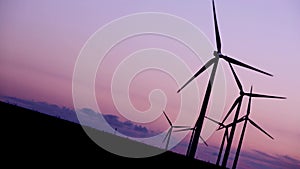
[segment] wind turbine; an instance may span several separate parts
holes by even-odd
[[[229,157],[231,147],[233,140],[235,130],[239,114],[243,99],[244,96],[259,98],[263,98],[282,99],[287,99],[284,97],[267,95],[263,94],[251,93],[253,92],[248,93],[244,92],[242,85],[238,77],[231,64],[230,62],[229,65],[234,76],[234,78],[240,91],[240,96],[237,97],[237,98],[231,107],[229,111],[221,123],[223,124],[235,107],[237,106],[236,111],[234,118],[233,123],[231,123],[231,127],[230,133],[225,151],[222,163],[223,168],[224,166],[225,168]]]
[[[188,150],[186,155],[190,158],[194,158],[197,148],[199,139],[203,124],[204,118],[206,113],[209,100],[212,88],[214,81],[217,68],[218,64],[220,58],[223,59],[229,63],[230,63],[249,69],[271,76],[273,76],[272,75],[268,73],[241,62],[228,56],[222,54],[221,49],[221,40],[218,26],[217,22],[217,18],[215,8],[214,0],[212,2],[213,8],[214,24],[217,49],[218,50],[213,52],[214,57],[210,60],[191,77],[177,92],[178,93],[192,81],[203,72],[208,68],[213,65],[209,80],[205,94],[200,112],[200,113],[195,125],[195,129],[191,137]]]
[[[272,139],[274,139],[273,137],[264,130],[257,124],[252,120],[249,117],[251,110],[250,112],[251,107],[252,89],[252,85],[251,87],[250,94],[248,104],[247,110],[247,114],[241,118],[237,121],[238,123],[242,121],[244,121],[244,123],[241,134],[237,149],[235,157],[233,164],[232,169],[234,169],[236,168],[239,156],[242,145],[243,140],[247,124],[248,121],[255,127]]]
[[[171,121],[168,117],[166,113],[165,112],[164,110],[163,113],[167,120],[170,126],[170,127],[167,133],[162,142],[165,142],[166,138],[167,140],[167,141],[165,149],[167,150],[169,143],[171,135],[173,128],[187,128],[190,126],[173,126],[172,122]]]
[[[228,132],[229,134],[228,129],[228,128],[232,126],[232,124],[224,125],[224,124],[213,119],[206,116],[204,117],[206,118],[222,127],[222,128],[217,129],[219,130],[223,128],[225,128],[225,130],[222,140],[221,145],[220,147],[218,156],[216,164],[219,165],[221,157],[222,154],[225,141],[225,139],[228,144],[228,137],[229,139]]]

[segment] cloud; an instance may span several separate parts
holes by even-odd
[[[97,112],[96,112],[91,109],[87,108],[83,108],[82,107],[81,112],[84,113],[89,116],[97,116],[98,115]]]
[[[41,113],[53,116],[59,118],[67,120],[72,122],[79,123],[75,111],[69,108],[65,107],[60,107],[56,105],[47,103],[48,102],[42,102],[31,100],[27,100],[19,98],[12,97],[6,96],[0,96],[0,100],[1,100],[8,103],[22,107],[32,110],[37,111]]]
[[[110,115],[103,115],[105,120],[109,123],[111,127],[117,129],[117,131],[127,136],[134,137],[141,137],[145,138],[146,137],[150,137],[155,135],[159,133],[156,132],[148,129],[144,126],[139,125],[134,123],[130,121],[120,121],[118,116],[113,115],[109,114]]]
[[[300,168],[300,160],[298,160],[286,155],[272,155],[262,152],[258,150],[251,150],[253,151],[248,151],[242,152],[242,153],[239,160],[239,164],[238,164],[240,169],[249,168],[250,165],[251,167],[256,166],[255,168],[260,169],[270,168],[275,169],[291,169]]]

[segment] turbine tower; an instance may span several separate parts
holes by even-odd
[[[218,26],[217,22],[217,18],[215,8],[214,0],[212,2],[213,10],[214,22],[217,51],[212,52],[214,56],[215,57],[210,60],[191,77],[177,92],[178,93],[193,80],[203,72],[209,67],[213,65],[209,80],[205,94],[200,112],[199,116],[194,127],[195,129],[192,133],[188,149],[186,155],[186,156],[190,158],[194,158],[197,148],[204,120],[204,119],[207,109],[212,88],[214,81],[217,68],[218,64],[220,58],[223,59],[229,63],[230,63],[249,69],[262,73],[267,75],[272,76],[272,75],[268,73],[248,65],[230,57],[222,54],[221,49],[221,40]]]

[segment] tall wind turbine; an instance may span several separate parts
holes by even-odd
[[[237,121],[239,122],[244,121],[244,123],[241,134],[237,149],[235,157],[233,164],[232,169],[234,169],[236,168],[239,156],[242,145],[243,140],[247,124],[248,121],[255,127],[272,139],[274,139],[273,137],[264,130],[252,120],[249,117],[251,110],[250,112],[251,106],[252,90],[252,85],[251,87],[250,94],[248,104],[247,110],[247,114]]]
[[[256,71],[267,75],[272,76],[272,75],[268,73],[248,65],[230,57],[222,54],[221,49],[221,40],[218,26],[217,22],[217,18],[215,8],[214,0],[212,1],[213,9],[214,22],[215,30],[215,35],[216,39],[217,51],[212,52],[214,56],[215,57],[210,60],[183,85],[177,92],[178,93],[193,80],[203,72],[209,67],[213,65],[213,66],[209,80],[205,94],[200,112],[200,113],[195,125],[195,129],[191,136],[191,137],[188,150],[186,155],[190,158],[194,158],[197,148],[199,139],[203,124],[204,118],[206,113],[209,100],[212,88],[214,81],[217,68],[218,64],[220,58],[223,59],[228,62],[242,67]]]
[[[167,141],[165,149],[167,150],[168,148],[169,143],[171,135],[173,128],[187,128],[190,126],[173,126],[173,125],[171,121],[165,112],[164,110],[163,113],[167,120],[170,126],[170,127],[167,133],[162,142],[165,142],[166,138],[167,140]]]
[[[238,77],[231,64],[230,62],[229,65],[234,76],[234,78],[240,91],[240,96],[238,97],[237,98],[231,107],[229,111],[221,123],[223,124],[235,107],[237,106],[236,111],[231,128],[230,133],[225,151],[222,163],[223,168],[224,167],[226,167],[230,152],[231,146],[232,144],[237,122],[239,115],[239,114],[243,99],[244,96],[259,98],[263,98],[280,99],[286,99],[285,97],[275,96],[261,94],[253,93],[252,92],[248,93],[244,92],[242,85]],[[220,125],[219,129],[221,127]]]

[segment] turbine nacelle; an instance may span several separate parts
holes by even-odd
[[[213,55],[217,58],[221,58],[219,57],[223,56],[221,52],[215,51],[214,50]]]

